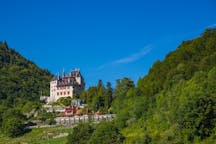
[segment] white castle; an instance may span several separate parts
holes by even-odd
[[[81,94],[82,90],[84,90],[84,86],[85,86],[84,80],[81,74],[79,69],[76,69],[72,71],[67,75],[66,76],[64,70],[62,73],[62,77],[59,76],[59,74],[54,76],[50,83],[50,92],[49,103],[51,102],[55,102],[60,98],[65,97],[69,97],[73,98],[74,96],[74,94],[79,95]]]

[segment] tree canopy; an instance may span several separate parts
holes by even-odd
[[[6,42],[0,42],[0,100],[0,125],[5,134],[11,137],[19,136],[23,132],[24,124],[24,120],[19,117],[14,117],[17,113],[17,109],[21,113],[27,113],[36,108],[40,106],[39,99],[41,92],[45,95],[49,95],[49,82],[52,76],[47,70],[44,70],[35,65],[32,61],[27,60],[14,50],[10,48]]]

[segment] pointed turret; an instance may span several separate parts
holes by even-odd
[[[65,76],[65,72],[63,67],[62,76],[63,79]]]

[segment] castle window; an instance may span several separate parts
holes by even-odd
[[[62,95],[62,92],[60,92],[60,95]]]
[[[67,91],[68,95],[70,94],[69,90],[68,93]]]
[[[64,92],[64,95],[66,95],[66,92]]]
[[[57,92],[57,95],[59,95],[59,92]]]

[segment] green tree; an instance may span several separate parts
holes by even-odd
[[[10,117],[6,119],[3,119],[2,127],[4,134],[6,134],[8,136],[13,138],[21,135],[24,134],[25,130],[25,127],[23,121],[21,119],[14,117]]]
[[[39,119],[44,123],[51,125],[56,123],[54,119],[55,119],[56,115],[55,113],[47,112],[47,111],[43,109],[39,111],[38,119]]]
[[[67,144],[84,144],[88,143],[88,139],[89,140],[91,136],[94,131],[93,127],[87,123],[80,123],[77,127],[73,128],[73,130],[71,134],[68,134],[70,135],[66,138],[68,139]]]
[[[97,125],[97,128],[92,135],[89,141],[89,144],[119,144],[123,143],[124,138],[117,127],[111,123],[101,123],[101,125],[100,123],[98,127]]]
[[[116,111],[116,113],[120,111],[120,109],[123,109],[125,105],[124,104],[122,101],[124,99],[126,99],[127,92],[131,89],[135,87],[134,82],[129,78],[122,78],[124,79],[120,79],[116,81],[116,88],[114,90],[114,94],[113,92],[114,98],[113,102],[114,101],[112,106],[114,110],[115,113]]]
[[[10,137],[16,137],[25,133],[24,119],[25,121],[26,117],[21,113],[22,112],[16,109],[9,109],[5,111],[4,111],[2,115],[2,130],[4,133],[5,134]]]
[[[134,88],[135,85],[134,84],[133,80],[130,79],[130,78],[124,77],[126,78],[116,80],[116,87],[114,91],[114,97],[120,96],[118,97],[122,96],[125,96],[128,91],[130,88]]]
[[[105,94],[106,92],[105,97],[105,109],[107,113],[108,111],[111,106],[111,105],[113,98],[113,90],[111,86],[111,83],[109,82],[107,82],[106,86],[106,90]]]
[[[95,86],[91,86],[93,87],[89,87],[89,88],[86,92],[86,99],[88,106],[89,109],[96,111],[97,109],[96,105],[97,103],[97,87]]]
[[[63,98],[59,98],[57,101],[57,103],[61,104],[62,105],[67,106],[71,105],[72,98],[70,97],[61,97]]]

